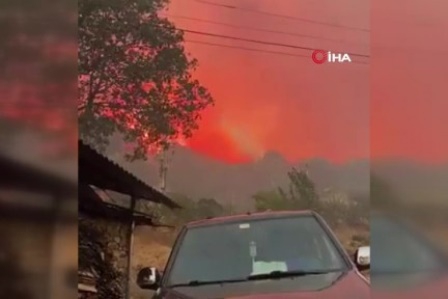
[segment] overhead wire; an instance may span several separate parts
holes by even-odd
[[[282,52],[280,51],[273,51],[260,49],[252,48],[237,46],[228,45],[222,44],[203,41],[194,40],[186,39],[185,42],[192,43],[200,44],[219,47],[235,49],[257,52],[263,53],[280,55],[289,56],[295,57],[310,58],[310,56],[298,54]]]
[[[268,33],[285,35],[290,36],[300,37],[319,40],[323,40],[340,43],[348,43],[359,44],[341,39],[335,39],[327,37],[300,33],[269,29],[253,27],[251,26],[236,25],[224,22],[220,22],[206,19],[192,17],[181,15],[165,14],[166,17],[186,20],[204,23],[217,25],[231,28],[248,30],[258,32],[264,32]],[[360,44],[368,46],[367,42],[366,44]]]
[[[241,41],[272,46],[284,47],[289,48],[304,50],[313,51],[318,50],[315,48],[290,44],[282,43],[252,39],[240,37],[226,35],[194,30],[183,28],[177,28],[187,33],[206,36],[214,37],[224,39]],[[356,57],[368,58],[371,56],[364,54],[360,54],[356,53],[344,52],[349,55]]]
[[[191,0],[201,4],[224,8],[227,9],[244,11],[246,12],[279,18],[293,20],[298,21],[325,26],[344,29],[365,32],[370,32],[370,30],[366,28],[353,27],[339,24],[320,21],[304,18],[293,16],[280,14],[256,9],[246,8],[239,6],[220,3],[203,0]]]
[[[292,53],[288,53],[279,51],[273,51],[260,49],[243,47],[239,46],[234,46],[222,44],[203,41],[194,40],[186,39],[185,42],[199,44],[209,46],[210,46],[233,49],[246,51],[263,53],[277,55],[283,56],[298,57],[305,58],[309,58],[312,56],[308,55],[304,55]],[[352,61],[353,63],[360,64],[368,64],[367,62],[357,61]]]

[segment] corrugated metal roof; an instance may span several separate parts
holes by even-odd
[[[98,218],[102,218],[124,223],[129,223],[130,218],[138,225],[142,225],[157,226],[153,221],[152,216],[125,208],[102,201],[91,187],[82,185],[80,188],[79,206],[78,204],[80,214],[92,215]]]
[[[100,154],[92,148],[79,140],[79,183],[95,186],[102,189],[109,190],[129,195],[138,198],[147,200],[165,205],[171,208],[180,208],[180,206],[165,195],[146,184],[135,176],[124,169],[116,163],[104,156]]]

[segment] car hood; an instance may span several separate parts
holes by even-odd
[[[315,275],[274,280],[267,280],[230,284],[183,288],[179,288],[167,291],[163,297],[165,299],[312,299],[339,298],[362,299],[369,298],[370,292],[369,285],[366,279],[354,270],[346,273],[339,272],[319,275]]]

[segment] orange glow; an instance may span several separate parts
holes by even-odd
[[[185,145],[197,152],[201,154],[232,163],[242,163],[250,161],[251,157],[240,150],[235,142],[213,121],[215,117],[212,112],[214,111],[212,109],[203,114],[203,118],[200,123],[200,131],[191,138],[185,141]]]
[[[348,65],[314,65],[310,59],[267,54],[189,43],[188,40],[312,56],[310,51],[283,48],[185,33],[186,49],[201,63],[195,76],[212,92],[217,104],[203,122],[189,145],[192,149],[206,155],[231,162],[253,160],[270,151],[278,152],[291,161],[318,157],[341,163],[360,158],[404,158],[427,163],[439,163],[448,161],[448,124],[445,117],[448,107],[446,83],[448,64],[443,52],[448,46],[445,32],[448,25],[448,19],[443,16],[448,7],[445,2],[433,3],[429,6],[418,0],[392,2],[388,1],[370,2],[353,0],[329,1],[260,0],[256,1],[222,1],[246,8],[361,28],[372,28],[372,32],[359,32],[255,14],[201,4],[194,1],[173,0],[167,15],[180,15],[235,25],[233,28],[171,17],[172,21],[180,28],[231,36],[304,46],[314,48],[371,55],[370,66]],[[347,42],[338,42],[244,30],[237,26],[251,27],[328,37]],[[407,14],[400,13],[405,5]]]
[[[203,155],[233,163],[257,160],[270,151],[278,152],[290,161],[318,157],[340,162],[358,158],[365,158],[369,156],[368,66],[320,67],[312,63],[310,51],[272,47],[185,33],[186,51],[199,60],[199,67],[194,74],[203,85],[208,88],[217,104],[206,111],[199,128],[188,142],[190,148]],[[190,1],[173,0],[167,15],[180,15],[243,26],[264,28],[351,40],[355,45],[333,43],[325,41],[243,30],[173,18],[170,19],[180,28],[211,33],[314,47],[334,47],[360,53],[368,52],[368,46],[360,46],[355,44],[368,43],[368,34],[310,25],[302,23],[227,10]],[[329,10],[324,13],[294,1],[279,1],[261,0],[253,2],[251,8],[266,10],[273,10],[277,13],[289,15],[293,12],[301,12],[307,18],[324,20],[334,18],[354,27],[369,27],[365,17],[369,14],[368,6],[363,7],[352,0],[345,0],[341,3],[329,5]],[[300,54],[309,57],[292,57],[250,52],[220,47],[209,47],[187,41],[196,40],[233,46]],[[349,11],[344,8],[344,3],[354,8]],[[238,6],[250,5],[242,2]]]
[[[191,139],[177,139],[177,143],[203,155],[230,163],[242,163],[257,160],[267,152],[276,151],[290,161],[294,161],[318,157],[339,163],[362,158],[398,157],[433,163],[447,162],[448,154],[448,124],[446,115],[448,110],[448,95],[446,85],[448,62],[443,51],[448,48],[446,11],[448,4],[442,1],[428,5],[421,1],[413,0],[406,1],[406,14],[401,14],[404,6],[402,1],[378,1],[340,0],[298,1],[294,0],[214,1],[254,9],[359,28],[369,28],[372,22],[372,31],[367,33],[254,14],[202,4],[195,1],[172,0],[167,15],[179,15],[231,24],[235,27],[230,27],[170,17],[171,21],[180,28],[251,39],[332,50],[336,52],[351,52],[371,55],[371,66],[359,65],[315,65],[311,59],[311,51],[283,48],[185,33],[185,50],[199,60],[199,67],[193,74],[213,95],[217,105],[204,111],[200,126]],[[12,99],[0,102],[0,116],[23,121],[43,130],[71,132],[65,136],[76,144],[76,128],[65,123],[74,116],[69,99],[63,99],[60,110],[42,109],[42,89],[51,94],[68,94],[65,84],[62,92],[51,86],[7,88],[12,92],[4,97]],[[187,41],[199,41],[237,47],[304,55],[310,57],[292,57],[192,43]],[[60,58],[75,53],[74,45],[58,46],[51,44],[43,56]],[[241,26],[331,38],[340,42],[240,29]],[[128,119],[129,127],[137,125],[133,119]],[[104,110],[105,116],[114,117],[112,112]]]

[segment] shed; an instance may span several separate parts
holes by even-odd
[[[134,229],[136,225],[156,225],[152,216],[136,211],[136,204],[137,200],[145,200],[164,205],[172,209],[180,208],[180,206],[165,195],[150,186],[111,160],[99,153],[90,146],[79,140],[79,210],[80,214],[87,215],[95,219],[112,220],[123,224],[127,229],[126,240],[127,238],[127,267],[126,298],[130,298],[130,288],[129,284],[131,269],[131,260]],[[104,201],[93,188],[112,191],[127,195],[131,198],[129,207],[118,206]]]

